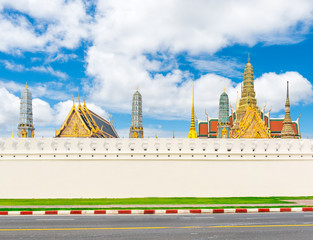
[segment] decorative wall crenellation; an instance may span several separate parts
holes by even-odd
[[[11,138],[0,139],[0,149],[1,159],[24,159],[28,158],[37,159],[57,159],[61,160],[72,159],[95,159],[99,160],[122,159],[145,159],[149,160],[168,159],[195,159],[199,160],[222,159],[236,159],[240,158],[253,160],[256,159],[261,160],[285,158],[290,159],[312,159],[313,155],[313,140],[309,139],[181,139],[177,138],[161,139],[156,138],[138,139],[103,139],[81,138],[37,138],[31,139]]]

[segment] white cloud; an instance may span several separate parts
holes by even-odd
[[[11,130],[12,127],[17,127],[18,120],[19,114],[18,116],[19,111],[20,101],[18,97],[8,91],[4,87],[0,87],[0,97],[1,95],[0,102],[1,100],[0,107],[0,111],[1,113],[0,118],[0,122],[1,126],[5,126],[7,128]]]
[[[68,75],[67,74],[57,70],[55,70],[50,66],[34,66],[30,68],[29,71],[33,71],[38,72],[48,73],[61,79],[63,79],[63,80],[68,78]]]
[[[26,68],[25,66],[20,64],[16,64],[15,62],[6,60],[1,60],[0,63],[1,61],[4,65],[6,69],[13,71],[20,72],[25,71],[29,71],[38,72],[47,73],[58,78],[63,80],[68,78],[68,75],[65,73],[58,70],[54,70],[51,66],[47,65],[48,66],[39,65],[41,66],[34,66],[30,68]]]
[[[0,51],[8,52],[12,52],[20,50],[33,51],[43,50],[54,51],[62,47],[69,48],[74,48],[78,46],[82,38],[88,38],[89,24],[92,19],[86,14],[87,7],[82,0],[73,0],[69,1],[59,0],[50,1],[34,0],[27,0],[23,1],[15,0],[3,0],[0,4],[0,8],[3,12],[0,16]],[[16,11],[14,13],[6,14],[6,10],[12,10]],[[33,21],[29,21],[27,17],[31,18]]]
[[[51,125],[54,121],[54,112],[53,110],[47,102],[37,98],[36,98],[32,100],[33,110],[33,118],[34,126],[46,126]]]
[[[87,74],[95,78],[92,84],[86,83],[85,87],[93,101],[108,109],[113,111],[130,113],[132,94],[138,85],[143,97],[144,115],[164,119],[188,119],[190,114],[191,96],[191,81],[192,77],[188,71],[179,70],[175,61],[171,61],[171,66],[163,75],[163,63],[168,55],[174,59],[177,54],[184,52],[195,67],[201,70],[205,67],[209,67],[212,71],[196,80],[195,86],[196,92],[196,107],[200,118],[204,109],[216,116],[219,95],[225,86],[229,91],[230,95],[236,99],[236,84],[229,79],[212,73],[219,73],[225,70],[229,72],[230,76],[239,74],[239,64],[234,60],[230,59],[223,63],[218,61],[208,63],[195,60],[201,54],[212,54],[225,47],[240,44],[252,46],[257,43],[274,44],[299,42],[312,24],[313,2],[308,0],[294,1],[243,1],[181,1],[123,1],[113,0],[111,1],[99,1],[97,8],[96,20],[92,30],[93,45],[87,50]],[[279,102],[274,96],[273,101],[273,107],[278,110]],[[260,98],[259,103],[265,97],[270,103],[272,98],[257,93]],[[300,96],[299,101],[305,101]]]
[[[14,63],[14,62],[6,60],[1,60],[1,61],[4,65],[6,69],[13,71],[21,72],[25,70],[25,67],[23,65]]]
[[[265,73],[259,78],[255,79],[255,84],[256,96],[258,100],[259,106],[263,106],[266,104],[273,107],[273,112],[277,112],[284,108],[286,97],[287,81],[289,81],[289,88],[290,102],[292,106],[298,105],[301,103],[307,104],[313,102],[313,95],[312,84],[305,78],[297,72],[287,72],[282,74],[270,73]]]

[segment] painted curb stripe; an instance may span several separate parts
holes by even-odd
[[[62,210],[36,211],[0,211],[0,215],[59,215],[70,215],[103,214],[108,214],[106,215],[115,214],[121,214],[119,215],[128,214],[204,214],[235,213],[261,213],[266,212],[264,213],[273,212],[313,212],[313,207],[304,207],[302,208],[252,208],[244,209],[246,208],[240,209],[169,209],[165,210],[161,209],[155,209],[133,210],[76,210],[66,211]]]

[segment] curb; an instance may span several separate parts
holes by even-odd
[[[163,210],[159,209],[131,210],[67,210],[33,211],[0,211],[0,215],[95,215],[99,214],[112,215],[118,215],[141,214],[211,214],[234,213],[253,213],[276,212],[313,212],[313,207],[305,207],[301,208],[250,208],[228,209],[171,209]]]

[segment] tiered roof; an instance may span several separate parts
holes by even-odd
[[[102,138],[118,138],[118,135],[111,123],[101,117],[87,108],[85,101],[82,107],[79,101],[79,107],[76,107],[73,100],[73,105],[71,110],[66,119],[59,130],[56,130],[55,137],[79,137]]]

